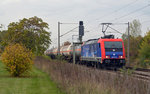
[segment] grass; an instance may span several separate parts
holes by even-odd
[[[35,64],[36,67],[51,75],[51,79],[57,83],[61,89],[66,90],[64,91],[68,94],[150,94],[150,82],[148,82],[141,80],[136,79],[127,74],[124,73],[123,75],[118,73],[116,74],[110,73],[106,71],[100,70],[93,68],[89,68],[84,66],[67,63],[62,63],[62,61],[58,61],[48,60],[42,57],[39,57],[35,59],[36,63]]]
[[[56,84],[53,82],[52,81],[48,75],[46,73],[42,72],[39,70],[35,68],[33,68],[32,73],[31,71],[30,77],[11,77],[8,72],[4,69],[4,66],[0,60],[0,94],[65,94],[63,93],[58,89]]]

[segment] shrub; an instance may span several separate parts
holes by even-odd
[[[148,32],[147,33],[144,38],[141,44],[139,51],[139,59],[140,63],[139,61],[141,67],[145,67],[143,68],[149,67],[150,59],[150,31]]]
[[[33,62],[33,56],[32,52],[28,50],[23,46],[19,44],[12,44],[7,46],[2,54],[1,58],[3,63],[6,65],[6,68],[12,76],[20,76],[24,73],[27,73],[31,70]]]

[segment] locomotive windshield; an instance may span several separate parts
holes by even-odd
[[[118,41],[112,42],[107,42],[109,41],[105,42],[104,41],[105,48],[122,48],[122,42],[116,42]]]

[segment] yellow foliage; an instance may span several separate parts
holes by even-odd
[[[13,44],[8,46],[7,46],[2,54],[1,58],[3,63],[6,65],[6,69],[9,71],[12,76],[20,76],[21,74],[29,72],[31,70],[33,63],[33,56],[32,52],[28,50],[23,46],[19,44]]]

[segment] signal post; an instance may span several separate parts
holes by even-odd
[[[73,42],[73,64],[77,63],[76,62],[75,59],[76,61],[75,57],[76,59],[75,54],[75,48],[77,45],[81,45],[83,42],[82,43],[82,38],[84,35],[84,30],[83,21],[79,21],[79,42]]]

